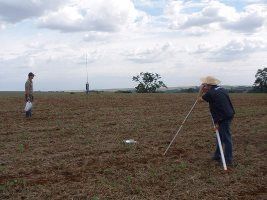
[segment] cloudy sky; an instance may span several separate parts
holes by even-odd
[[[200,84],[199,78],[208,75],[216,76],[226,85],[253,85],[256,70],[267,66],[267,0],[0,0],[0,90],[23,90],[27,74],[31,71],[36,74],[34,82],[36,90],[79,90],[84,89],[86,81],[86,53],[88,58],[88,65],[89,81],[92,89],[124,88],[135,87],[131,77],[141,72],[153,72],[161,74],[165,83],[169,86],[191,86]]]

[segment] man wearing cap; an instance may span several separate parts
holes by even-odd
[[[28,101],[33,102],[34,98],[33,97],[33,83],[32,81],[34,77],[34,75],[31,71],[28,75],[28,78],[25,84],[25,101],[28,102]],[[26,116],[27,118],[32,116],[32,111],[31,109],[28,111],[26,111]]]
[[[227,166],[228,165],[232,165],[233,156],[232,153],[232,140],[230,128],[232,120],[234,116],[235,112],[227,91],[223,88],[217,85],[221,82],[219,80],[211,76],[206,77],[201,79],[202,83],[200,87],[198,98],[199,101],[205,101],[209,103],[209,108],[215,124],[218,129],[222,144],[224,145],[224,153]],[[217,142],[216,150],[212,159],[216,161],[220,161],[221,159],[219,147]]]

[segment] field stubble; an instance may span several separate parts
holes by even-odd
[[[123,199],[127,200],[140,199],[261,199],[267,198],[266,187],[266,141],[267,99],[265,94],[236,94],[231,96],[236,110],[236,115],[232,125],[234,152],[236,166],[224,172],[221,166],[209,160],[215,147],[215,135],[213,131],[207,103],[198,104],[168,152],[166,156],[162,155],[195,100],[195,95],[191,94],[94,94],[90,95],[66,94],[37,94],[33,117],[29,120],[25,119],[23,113],[23,95],[0,95],[0,103],[6,107],[0,107],[0,139],[0,199]],[[133,145],[123,144],[124,139],[134,139],[138,142]]]

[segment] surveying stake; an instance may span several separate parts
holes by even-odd
[[[217,140],[218,143],[221,156],[222,164],[223,162],[223,167],[225,171],[227,170],[226,161],[225,163],[225,158],[223,150],[221,141],[218,129],[215,124],[212,115],[211,116],[211,117],[214,128],[216,134]]]

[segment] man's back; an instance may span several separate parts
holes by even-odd
[[[224,88],[217,86],[213,86],[203,97],[204,100],[208,102],[209,102],[211,112],[215,122],[222,121],[220,120],[228,119],[232,118],[235,112],[230,99],[228,93]]]
[[[25,94],[32,95],[33,93],[33,85],[32,81],[28,79],[25,84]]]

